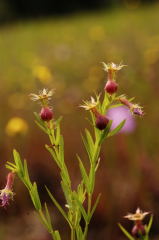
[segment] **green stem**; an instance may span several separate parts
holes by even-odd
[[[75,230],[72,226],[71,231],[71,240],[75,240]]]
[[[51,235],[52,239],[55,240],[54,233],[52,231]]]
[[[87,215],[89,218],[91,210],[92,198],[92,194],[88,194],[88,202]],[[88,232],[88,229],[89,221],[87,221],[85,227],[84,231],[83,240],[86,240]]]

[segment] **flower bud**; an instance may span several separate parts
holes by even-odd
[[[40,114],[41,119],[44,121],[50,121],[53,117],[53,112],[51,108],[47,107],[42,107]]]
[[[141,237],[139,236],[144,236],[146,234],[145,227],[141,222],[140,223],[136,223],[133,228],[132,231],[132,235],[137,238]]]
[[[14,183],[15,173],[11,172],[9,174],[8,172],[7,179],[6,187],[4,188],[8,189],[12,189],[13,183]]]
[[[109,121],[109,120],[106,116],[99,114],[96,116],[96,123],[95,123],[97,128],[100,130],[104,130],[106,127]]]
[[[116,92],[118,88],[118,84],[113,80],[108,80],[106,84],[104,90],[105,88],[105,91],[111,95],[115,93]]]

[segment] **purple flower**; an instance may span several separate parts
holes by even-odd
[[[7,207],[5,206],[9,205],[10,200],[13,200],[13,196],[14,194],[11,190],[5,189],[4,189],[0,191],[0,195],[1,205],[3,207]]]
[[[142,108],[138,106],[136,106],[132,109],[133,113],[133,114],[141,116],[145,115],[144,114]]]
[[[14,181],[15,174],[12,172],[10,172],[7,176],[7,181],[6,185],[4,189],[0,190],[0,196],[1,206],[3,207],[7,207],[5,206],[9,205],[10,200],[13,200],[14,192],[13,194],[12,188]]]
[[[127,107],[121,106],[120,107],[116,107],[109,109],[107,113],[107,117],[111,120],[113,120],[112,124],[111,129],[112,130],[118,126],[123,120],[127,120],[126,121],[123,127],[120,131],[120,133],[129,133],[133,132],[136,126],[135,120],[131,113],[130,114],[130,110]]]

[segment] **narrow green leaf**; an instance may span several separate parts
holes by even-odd
[[[92,137],[88,129],[85,129],[87,140],[88,145],[89,143],[90,151],[92,151],[94,147],[94,142]]]
[[[135,240],[129,232],[119,223],[118,225],[121,230],[129,240]]]
[[[36,125],[43,131],[47,134],[48,134],[48,133],[44,126],[40,124],[36,119],[35,121]]]
[[[25,173],[24,172],[23,166],[21,160],[19,153],[14,149],[13,152],[14,160],[17,167],[17,170],[20,171],[21,174]]]
[[[85,199],[86,191],[83,179],[82,179],[80,183],[78,184],[77,188],[77,192],[78,198],[81,203],[83,203]]]
[[[108,106],[110,102],[109,99],[108,95],[109,94],[105,93],[102,105],[102,112],[100,113],[105,114],[106,112],[107,106]]]
[[[32,183],[31,183],[28,171],[27,163],[25,159],[24,162],[24,177],[26,181],[26,183],[30,189],[32,187]]]
[[[63,137],[64,136],[60,135],[59,145],[58,150],[59,148],[59,156],[60,162],[63,162],[64,164],[64,142]]]
[[[77,203],[81,213],[86,223],[87,221],[88,223],[88,217],[86,212],[82,204],[79,200],[77,195],[74,195],[75,199],[76,199],[76,203]]]
[[[7,160],[6,165],[9,165],[16,169],[16,165],[13,163],[8,161]]]
[[[34,115],[37,121],[43,126],[44,126],[44,121],[42,120],[37,112],[34,112]]]
[[[149,234],[153,221],[153,215],[151,215],[150,218],[148,225],[146,227],[146,233]]]
[[[35,122],[38,126],[39,128],[43,130],[47,135],[48,133],[48,132],[45,126],[45,123],[44,122],[40,117],[38,113],[34,112],[34,115],[36,119]]]
[[[7,162],[5,165],[6,168],[11,170],[12,171],[17,172],[17,168],[16,165],[10,162]]]
[[[52,224],[50,214],[48,210],[47,204],[45,202],[45,211],[48,224],[49,225],[50,231],[51,233],[53,231],[52,226]]]
[[[61,121],[63,118],[61,115],[56,121],[56,123],[54,124],[59,125]]]
[[[6,164],[5,167],[10,170],[13,171],[15,171],[15,168],[12,167]]]
[[[56,129],[56,133],[55,144],[57,147],[59,144],[61,135],[60,132],[60,125],[58,124]]]
[[[30,191],[30,195],[32,199],[33,203],[35,207],[38,211],[42,208],[41,203],[38,192],[36,183],[34,182]]]
[[[95,211],[100,199],[101,195],[102,194],[99,194],[94,204],[90,214],[89,217],[89,223]]]
[[[127,120],[123,120],[117,127],[110,132],[108,133],[108,137],[110,137],[116,134],[121,130],[124,125],[126,121]]]
[[[79,156],[77,154],[78,162],[79,160],[79,165],[82,177],[84,183],[88,193],[89,191],[89,178],[87,174],[86,170]]]
[[[51,147],[46,144],[45,147],[49,152],[58,166],[60,169],[61,167],[61,163],[59,162],[54,149],[52,148],[54,147]],[[56,146],[55,145],[55,147],[56,147]]]
[[[47,226],[47,222],[45,217],[41,209],[38,211],[38,212],[45,226]]]
[[[95,180],[95,166],[91,166],[91,167],[89,175],[89,193],[92,194],[94,190]]]
[[[88,143],[84,136],[81,134],[82,140],[84,144],[86,150],[89,158],[91,162],[92,158],[92,152],[90,150],[89,144]]]
[[[69,219],[68,221],[67,215],[65,212],[54,197],[53,196],[49,189],[45,186],[45,187],[47,191],[49,196],[55,205],[63,216],[67,221],[68,222],[69,222],[70,225]]]
[[[50,232],[50,228],[46,219],[46,218],[43,213],[41,209],[38,211],[38,212],[41,220],[45,227],[47,228],[48,232]]]

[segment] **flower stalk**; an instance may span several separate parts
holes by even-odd
[[[96,182],[96,175],[100,162],[100,154],[102,145],[107,138],[113,136],[119,132],[126,121],[122,121],[114,130],[110,131],[112,120],[107,118],[107,110],[116,105],[117,98],[121,104],[126,105],[135,113],[136,111],[136,107],[127,101],[115,96],[118,86],[115,77],[116,72],[124,67],[124,65],[111,63],[107,64],[104,63],[104,69],[108,74],[108,81],[106,84],[109,88],[105,86],[103,90],[103,97],[100,95],[96,95],[95,97],[91,97],[89,101],[83,101],[82,107],[90,114],[90,118],[92,131],[85,129],[85,133],[82,137],[83,143],[88,156],[89,166],[88,170],[85,168],[84,163],[77,154],[77,158],[79,163],[79,168],[81,175],[81,180],[76,189],[72,189],[72,182],[69,170],[65,161],[64,146],[64,140],[61,131],[61,118],[57,119],[54,118],[54,114],[50,105],[50,101],[53,94],[53,90],[44,89],[37,94],[30,94],[31,100],[40,102],[41,108],[40,114],[35,113],[35,121],[38,126],[48,137],[50,143],[45,145],[45,147],[50,154],[54,162],[59,167],[61,187],[64,195],[65,202],[65,206],[60,205],[54,196],[46,186],[46,190],[52,202],[57,208],[68,224],[70,228],[70,240],[87,240],[89,224],[100,199],[100,193],[94,202],[92,201]],[[55,230],[51,219],[51,215],[46,204],[42,205],[38,191],[37,183],[31,181],[26,160],[22,161],[18,152],[15,150],[13,151],[14,163],[8,161],[6,167],[17,174],[19,178],[24,184],[28,190],[30,196],[35,209],[42,222],[51,236],[53,240],[62,240],[59,231]],[[12,179],[10,176],[6,186],[12,188]],[[83,218],[84,220],[84,227],[80,225]],[[137,108],[137,109],[139,113],[139,108]],[[2,195],[2,189],[1,191],[1,197]],[[110,81],[111,83],[111,89],[110,86]],[[86,208],[84,203],[86,203]]]

